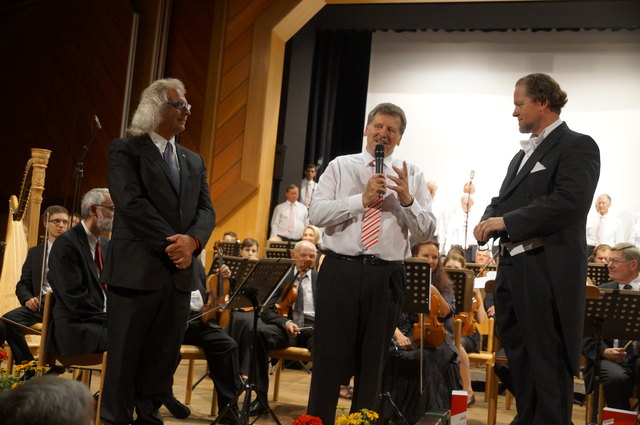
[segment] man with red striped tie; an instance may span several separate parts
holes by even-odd
[[[406,126],[406,118],[403,109],[389,103],[384,103],[375,107],[368,115],[364,135],[367,139],[365,152],[342,156],[331,161],[320,179],[310,207],[310,223],[326,229],[323,244],[326,256],[319,274],[315,326],[314,362],[308,413],[320,417],[325,425],[331,425],[335,422],[336,407],[340,385],[351,376],[355,376],[355,389],[351,407],[352,412],[365,408],[376,410],[381,390],[382,374],[391,337],[402,305],[405,282],[404,259],[411,256],[409,237],[415,242],[427,242],[435,233],[435,220],[431,212],[431,201],[422,172],[415,166],[393,157],[394,148],[399,145]],[[377,144],[382,146],[377,166],[375,156]]]

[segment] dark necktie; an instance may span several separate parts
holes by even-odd
[[[302,283],[306,275],[297,278],[298,282],[298,295],[295,303],[294,304],[292,317],[295,324],[300,328],[304,326],[304,292]]]
[[[94,260],[96,264],[99,273],[102,271],[103,267],[102,257],[101,253],[101,249],[100,245],[99,240],[96,242],[95,251],[95,255]]]
[[[180,185],[180,177],[179,172],[173,153],[173,145],[169,142],[167,142],[165,149],[163,153],[163,158],[167,164],[169,168],[171,181],[175,188],[179,191]]]

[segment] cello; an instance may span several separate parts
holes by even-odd
[[[298,278],[305,275],[313,266],[313,261],[309,260],[305,260],[300,266],[297,273],[292,281],[287,283],[284,287],[282,293],[284,294],[281,299],[276,305],[276,310],[278,314],[283,316],[288,317],[291,308],[296,302],[298,294]]]

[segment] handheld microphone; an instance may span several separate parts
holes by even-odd
[[[94,116],[94,120],[96,124],[96,128],[98,129],[102,129],[102,127],[98,117],[95,113]]]
[[[383,171],[384,156],[385,156],[384,146],[378,143],[375,147],[375,170],[376,174],[381,174]]]

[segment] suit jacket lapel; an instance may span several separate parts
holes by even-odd
[[[75,234],[77,238],[83,256],[85,261],[86,265],[91,272],[96,282],[100,282],[99,281],[97,266],[95,260],[92,256],[88,241],[87,236],[82,225],[78,225],[72,229],[77,229]]]
[[[168,164],[166,163],[157,147],[153,142],[148,134],[145,134],[141,139],[143,150],[146,151],[147,156],[151,161],[155,162],[165,175],[170,186],[178,193],[178,189],[173,184],[171,178],[170,170]],[[182,163],[180,163],[180,169],[182,170]],[[182,171],[180,172],[182,178]],[[176,147],[178,146],[176,143]]]

